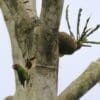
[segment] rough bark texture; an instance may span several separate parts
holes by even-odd
[[[78,78],[73,82],[70,84],[71,85],[67,87],[59,96],[59,100],[78,100],[87,92],[95,85],[100,81],[100,60],[97,61],[92,63],[91,63],[84,73]]]
[[[49,5],[49,9],[52,9],[53,6],[53,13],[52,10],[45,15],[41,14],[44,16],[41,18],[47,17],[46,20],[48,20],[48,23],[47,27],[45,22],[44,19],[39,20],[36,15],[35,0],[27,0],[29,1],[27,5],[26,5],[25,1],[21,0],[14,1],[12,0],[2,0],[2,2],[0,2],[1,6],[8,29],[10,35],[12,46],[13,56],[14,64],[17,63],[22,65],[25,66],[25,61],[26,59],[30,59],[31,57],[35,57],[35,60],[32,61],[32,67],[28,72],[30,75],[30,80],[28,84],[23,88],[20,83],[18,79],[17,73],[15,74],[16,80],[16,92],[14,96],[10,97],[10,96],[5,99],[8,100],[52,100],[56,100],[57,98],[57,82],[58,56],[59,58],[58,51],[58,29],[60,21],[61,11],[62,13],[63,1],[61,0],[56,0],[46,1],[44,0],[43,3],[42,7],[43,7],[42,13],[44,13],[44,11],[47,13],[48,6],[45,6],[46,5]],[[27,6],[28,5],[29,5],[32,4],[34,5],[34,8]],[[50,15],[50,20],[47,19]],[[45,3],[45,5],[44,6],[44,1]],[[31,11],[32,9],[32,13]]]
[[[59,53],[61,50],[61,54],[73,53],[76,49],[77,46],[75,42],[69,35],[61,34],[61,31],[58,35],[58,32],[61,16],[63,4],[64,0],[43,0],[42,3],[42,7],[40,19],[37,17],[35,0],[0,0],[0,6],[2,9],[7,26],[9,33],[11,41],[13,54],[13,63],[16,64],[20,64],[24,66],[25,66],[26,60],[26,59],[30,59],[33,57],[36,59],[32,60],[32,67],[28,72],[30,76],[30,80],[28,84],[23,88],[19,81],[17,73],[15,71],[16,83],[16,92],[14,96],[10,96],[5,99],[6,100],[77,100],[100,80],[100,60],[96,61],[96,63],[92,63],[89,67],[80,77],[61,93],[61,94],[57,99],[57,87],[58,67],[58,63]],[[71,41],[71,45],[69,45],[69,41]],[[64,46],[68,47],[68,48],[63,48]],[[64,53],[63,51],[65,49]]]

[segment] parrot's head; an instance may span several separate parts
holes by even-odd
[[[21,66],[18,64],[14,64],[13,67],[15,70],[19,70],[17,69]]]

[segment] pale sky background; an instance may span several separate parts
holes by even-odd
[[[94,46],[90,48],[82,48],[78,51],[76,52],[72,55],[67,55],[61,58],[60,60],[59,67],[60,65],[59,80],[59,89],[58,94],[65,89],[66,85],[67,86],[81,74],[87,67],[91,62],[96,60],[96,59],[100,58],[100,46],[96,45],[92,45]],[[15,92],[14,73],[12,67],[12,61],[11,46],[9,36],[4,20],[2,16],[1,9],[0,12],[0,63],[1,61],[0,70],[0,100],[1,100],[5,99],[3,98],[9,95],[13,95]],[[96,24],[100,24],[100,4],[99,0],[65,0],[64,6],[61,23],[60,31],[63,31],[68,32],[68,31],[65,18],[65,9],[68,3],[69,4],[70,4],[69,12],[72,29],[75,34],[76,30],[76,23],[78,10],[79,8],[83,8],[83,11],[81,19],[81,28],[85,23],[85,21],[87,17],[91,16],[90,27],[95,27]],[[98,84],[90,90],[87,94],[83,96],[80,100],[100,100],[100,84]],[[94,35],[93,35],[88,39],[93,40],[100,41],[100,29],[94,33],[96,34]],[[37,1],[38,15],[40,11],[40,8],[41,0],[37,0]]]

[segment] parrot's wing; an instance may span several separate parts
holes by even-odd
[[[29,81],[29,76],[26,70],[22,67],[20,67],[18,71],[18,73],[19,79],[22,85],[24,86],[25,81],[29,82],[27,81]]]

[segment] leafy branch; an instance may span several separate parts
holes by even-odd
[[[100,28],[100,24],[96,25],[96,27],[94,28],[88,28],[89,20],[90,22],[90,18],[91,17],[87,18],[84,28],[83,26],[83,30],[81,34],[80,31],[80,20],[82,11],[81,7],[79,10],[77,20],[77,30],[76,35],[75,37],[73,32],[72,32],[69,20],[69,13],[68,15],[69,11],[68,13],[69,9],[69,4],[66,9],[66,22],[67,20],[68,29],[70,34],[75,40],[77,44],[77,49],[78,49],[83,46],[86,47],[91,47],[90,43],[91,44],[100,44],[100,42],[94,41],[90,41],[89,42],[88,37],[91,35]]]

